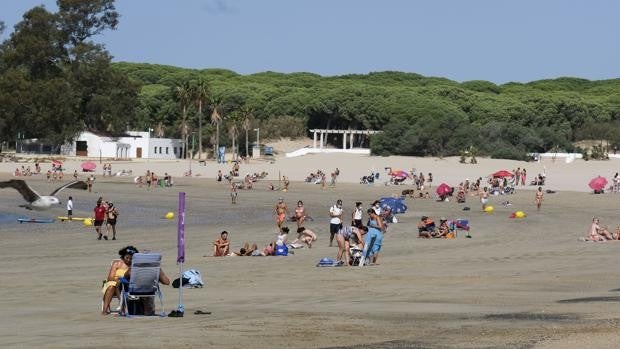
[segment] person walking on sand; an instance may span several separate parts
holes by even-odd
[[[295,209],[295,218],[298,228],[302,227],[306,219],[306,211],[304,206],[303,201],[299,200]]]
[[[524,168],[521,173],[521,185],[522,187],[525,186],[527,174],[526,169]]]
[[[106,240],[108,240],[107,234],[104,236],[102,232],[101,228],[104,222],[106,215],[106,209],[103,205],[101,200],[98,200],[96,206],[93,211],[94,211],[94,213],[92,219],[93,219],[96,232],[98,235],[97,239],[101,241],[102,237]]]
[[[91,174],[87,179],[86,181],[89,193],[92,192],[92,189],[95,179],[94,175]]]
[[[543,199],[543,193],[542,188],[543,187],[539,186],[537,191],[535,195],[535,201],[537,206],[537,210],[540,211],[541,206]]]
[[[338,199],[335,205],[331,206],[329,211],[330,215],[330,238],[329,247],[332,247],[334,238],[336,233],[342,228],[342,219],[343,213],[342,204],[342,200]]]
[[[282,226],[285,221],[288,214],[288,209],[285,203],[284,202],[283,198],[279,198],[278,202],[275,207],[274,212],[274,216],[278,230],[279,230],[283,227]]]
[[[230,184],[230,188],[231,204],[236,204],[237,202],[237,191],[236,184],[231,181]]]
[[[482,210],[484,211],[488,202],[489,193],[487,187],[484,187],[482,192],[480,194],[480,199],[482,206]]]
[[[77,180],[78,178],[78,174],[77,170],[74,170],[73,176],[74,180]]]
[[[72,220],[73,206],[73,201],[72,196],[69,196],[66,207],[67,211],[67,217],[70,222]]]
[[[107,235],[109,235],[111,229],[112,233],[112,240],[116,240],[116,230],[117,218],[119,213],[116,207],[111,203],[112,202],[108,203],[108,208],[106,213],[107,223]]]

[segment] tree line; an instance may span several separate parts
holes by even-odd
[[[104,31],[116,29],[119,17],[112,0],[58,0],[58,13],[51,13],[41,6],[26,12],[9,37],[0,47],[0,138],[4,141],[14,140],[17,134],[59,142],[69,139],[85,129],[119,132],[129,129],[153,130],[157,137],[181,137],[194,154],[201,156],[208,150],[214,151],[219,145],[227,145],[246,153],[249,142],[254,141],[254,128],[260,128],[262,138],[307,136],[311,128],[371,129],[384,131],[370,139],[358,138],[356,145],[370,146],[374,154],[387,155],[450,156],[469,152],[499,158],[524,159],[528,152],[575,151],[572,142],[585,139],[606,139],[613,145],[620,144],[620,79],[593,81],[575,78],[563,78],[497,85],[487,81],[456,82],[448,79],[392,71],[325,77],[310,73],[284,73],[268,72],[245,75],[222,69],[189,69],[145,63],[111,63],[111,56],[102,45],[93,42],[92,38]],[[330,135],[328,142],[341,145],[340,135]]]

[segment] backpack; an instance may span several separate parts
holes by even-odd
[[[276,245],[275,252],[275,256],[287,256],[288,254],[288,247],[285,245]]]

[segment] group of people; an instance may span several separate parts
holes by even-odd
[[[320,184],[322,188],[325,188],[326,184],[327,175],[323,170],[319,169],[315,172],[310,173],[304,180],[306,183]],[[331,172],[330,177],[330,186],[335,187],[338,178],[340,174],[340,170],[337,166],[334,171]]]
[[[105,164],[104,164],[102,169],[103,171],[103,175],[105,178],[106,174],[108,176],[112,176],[112,167],[111,163],[107,163]]]
[[[158,186],[167,187],[171,187],[174,183],[171,175],[166,172],[163,178],[158,178],[154,171],[147,170],[145,175],[136,177],[134,181],[138,187],[143,187],[146,183],[147,189],[151,189]]]
[[[582,238],[583,241],[597,242],[601,242],[613,240],[620,240],[620,225],[613,233],[609,231],[608,227],[600,225],[600,218],[593,217],[591,225],[586,237]]]
[[[417,226],[418,230],[418,238],[443,238],[450,239],[456,237],[456,226],[453,222],[449,222],[445,217],[441,217],[439,222],[439,226],[436,226],[436,223],[430,217],[426,216],[422,216],[420,221]]]
[[[37,161],[35,168],[35,172],[32,172],[30,166],[25,167],[23,164],[21,167],[21,171],[19,167],[15,169],[14,174],[15,177],[24,176],[31,176],[34,174],[39,174],[40,172],[40,166],[39,168],[38,163]]]
[[[98,240],[105,239],[103,240],[108,240],[108,235],[112,232],[112,240],[116,240],[117,231],[116,230],[117,219],[119,215],[119,211],[112,202],[107,202],[100,196],[93,211],[92,221],[96,231]],[[68,215],[73,214],[69,210],[69,205],[68,208]],[[105,231],[103,231],[103,227],[105,224]]]

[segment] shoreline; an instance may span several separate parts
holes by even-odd
[[[234,178],[241,181],[246,174],[268,172],[267,177],[261,181],[275,184],[283,176],[287,176],[292,183],[303,183],[307,175],[320,169],[327,174],[326,182],[330,181],[330,173],[339,167],[340,173],[337,183],[359,184],[362,176],[368,175],[373,171],[380,172],[380,177],[372,186],[382,186],[388,178],[386,167],[410,171],[414,168],[427,176],[429,172],[433,174],[433,188],[444,182],[455,187],[467,178],[474,182],[477,177],[484,177],[499,170],[511,171],[517,168],[525,168],[528,173],[525,186],[520,186],[516,189],[536,189],[530,182],[538,173],[543,172],[547,175],[546,189],[585,192],[591,191],[587,184],[589,180],[599,175],[607,178],[610,183],[612,177],[620,167],[620,159],[612,159],[604,161],[592,161],[576,160],[571,163],[544,159],[539,162],[529,162],[483,158],[478,158],[478,164],[461,164],[458,157],[437,158],[433,157],[415,157],[395,156],[385,157],[351,154],[313,154],[294,158],[276,157],[240,163],[239,177]],[[131,178],[145,174],[147,170],[154,171],[160,179],[166,173],[177,178],[214,180],[218,170],[227,175],[233,164],[227,163],[218,164],[213,159],[204,162],[184,160],[102,160],[101,162],[85,158],[66,158],[63,163],[65,181],[72,177],[73,171],[78,170],[79,178],[85,178],[89,173],[81,171],[80,164],[85,161],[94,161],[98,166],[93,173],[98,178],[103,177],[102,170],[103,164],[112,164],[112,174],[121,171],[131,171]],[[12,176],[16,168],[29,167],[33,172],[35,159],[44,157],[31,156],[26,161],[14,162],[0,162],[0,173]],[[51,166],[51,162],[41,163],[42,177]],[[411,187],[411,180],[406,180],[403,189]],[[191,168],[193,176],[183,176]]]

